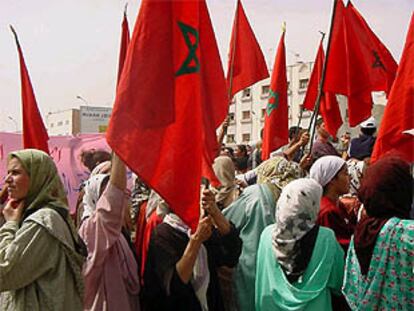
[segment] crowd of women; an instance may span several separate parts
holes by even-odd
[[[294,141],[295,150],[289,149],[262,163],[249,172],[247,180],[236,176],[235,166],[247,160],[235,161],[226,149],[214,162],[214,169],[221,185],[216,188],[201,188],[200,220],[196,230],[192,231],[154,191],[142,197],[147,188],[138,180],[132,195],[142,196],[131,205],[131,193],[126,186],[126,167],[115,153],[109,163],[107,154],[94,160],[89,154],[87,164],[92,173],[81,191],[76,218],[70,215],[63,187],[52,158],[40,151],[29,149],[13,152],[8,156],[8,174],[5,178],[8,196],[2,209],[4,220],[0,228],[0,310],[281,310],[414,310],[414,221],[410,219],[413,195],[413,181],[409,164],[395,156],[387,156],[372,164],[353,159],[347,162],[338,155],[325,155],[316,160],[306,155],[298,164],[292,155],[309,140],[306,132],[300,139]]]

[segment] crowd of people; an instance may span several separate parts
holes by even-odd
[[[27,149],[10,153],[8,157],[6,184],[0,195],[3,207],[0,219],[0,310],[9,310],[244,310],[414,310],[414,222],[411,218],[413,205],[413,179],[409,164],[394,155],[388,155],[371,164],[369,160],[375,140],[375,120],[370,119],[361,124],[361,135],[355,138],[344,137],[340,152],[333,146],[321,120],[317,122],[318,137],[309,153],[304,150],[310,139],[309,133],[299,128],[290,130],[290,144],[272,153],[271,159],[261,162],[260,142],[254,146],[238,145],[234,147],[223,145],[212,167],[220,183],[217,187],[200,187],[200,219],[196,230],[192,231],[156,192],[150,189],[137,177],[133,189],[127,189],[127,168],[117,155],[99,151],[86,151],[80,160],[91,173],[89,178],[81,187],[75,216],[70,214],[63,186],[52,158],[42,151]]]

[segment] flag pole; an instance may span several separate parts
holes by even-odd
[[[229,122],[230,108],[230,107],[232,99],[232,95],[233,79],[235,55],[236,50],[235,52],[237,37],[238,24],[239,4],[239,0],[237,0],[237,1],[234,24],[233,25],[234,33],[231,34],[235,36],[234,37],[232,48],[232,52],[230,56],[230,66],[229,75],[228,102],[229,100],[227,119]],[[219,140],[219,145],[221,145],[225,135],[227,135],[227,132],[228,126],[224,128],[223,127],[223,132]]]
[[[127,14],[128,2],[126,2],[124,8],[124,14],[126,17]]]
[[[303,105],[300,105],[300,111],[299,118],[297,126],[298,129],[300,127],[303,116],[304,109]],[[326,34],[327,33],[325,33],[321,31],[318,32],[322,35],[321,41],[323,42],[324,38]],[[314,115],[312,112],[311,119],[311,124],[314,117]],[[319,93],[319,89],[318,87],[318,91]],[[309,128],[308,131],[310,130]]]
[[[11,25],[9,25],[10,28],[14,36],[16,44],[19,49],[21,49],[21,48],[17,34],[13,26]]]
[[[323,65],[321,77],[318,89],[318,93],[314,109],[308,129],[308,132],[311,132],[310,142],[310,146],[309,151],[311,152],[312,150],[315,133],[317,117],[320,107],[320,103],[322,95],[327,66],[326,66],[329,55],[332,35],[332,31],[335,19],[336,12],[337,2],[343,0],[334,0],[334,8],[333,6],[331,21],[328,41],[327,45],[326,56]],[[322,32],[322,41],[324,38],[325,34]]]

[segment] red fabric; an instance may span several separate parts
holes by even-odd
[[[22,111],[23,115],[23,145],[25,149],[32,148],[41,150],[49,154],[48,142],[49,138],[47,131],[45,127],[40,113],[37,104],[34,92],[21,48],[16,34],[14,33],[18,50],[20,66],[21,82]]]
[[[200,185],[203,159],[209,162],[204,166],[211,166],[218,148],[215,130],[223,121],[227,113],[228,105],[225,79],[212,26],[205,1],[165,1],[143,0],[140,11],[129,47],[117,93],[114,108],[107,133],[108,143],[120,157],[144,182],[161,195],[175,213],[194,230],[198,223],[199,215]],[[180,185],[179,192],[176,185]]]
[[[145,228],[147,223],[146,220],[146,210],[148,201],[146,201],[142,203],[142,204],[139,208],[139,212],[136,217],[135,232],[135,240],[134,242],[136,253],[140,263],[142,263],[142,253]]]
[[[326,75],[324,85],[324,91],[329,92],[342,94],[348,97],[348,102],[349,120],[350,126],[356,126],[364,120],[371,116],[372,104],[371,91],[383,91],[388,92],[393,82],[396,73],[397,65],[391,54],[376,36],[363,18],[350,1],[345,9],[342,0],[337,0],[336,5],[335,19],[333,24],[329,55],[327,61]]]
[[[262,154],[262,159],[265,160],[269,158],[271,152],[288,143],[289,132],[288,127],[288,115],[287,86],[286,63],[285,46],[284,42],[285,32],[283,32],[279,42],[272,74],[270,89],[270,96],[265,115],[265,121],[263,133]]]
[[[321,200],[320,209],[317,220],[317,224],[327,227],[333,230],[335,234],[336,238],[338,242],[343,248],[346,254],[350,241],[351,237],[354,231],[355,225],[355,219],[351,217],[347,213],[344,206],[338,202],[338,204],[332,201],[327,197],[323,196]]]
[[[126,56],[127,50],[130,40],[130,34],[127,17],[126,12],[124,14],[122,25],[122,29],[121,42],[119,58],[118,67],[118,74],[117,83],[119,83],[121,76],[122,71]]]
[[[404,49],[402,55],[396,78],[391,91],[388,102],[385,109],[384,114],[371,158],[372,163],[376,161],[388,153],[394,153],[398,154],[407,161],[412,163],[414,160],[414,136],[403,132],[414,128],[414,111],[413,107],[414,99],[414,13],[411,20]]]
[[[240,0],[238,0],[236,12],[233,24],[231,39],[230,43],[228,68],[227,77],[227,82],[229,89],[230,97],[232,97],[238,92],[246,88],[259,81],[269,77],[269,75],[264,56],[257,41],[253,31],[249,23]]]
[[[325,129],[335,138],[338,130],[342,124],[342,118],[340,113],[339,106],[335,94],[331,93],[324,93],[321,95],[320,106],[319,111],[322,116],[325,125]],[[315,62],[314,67],[310,79],[306,95],[304,102],[303,107],[308,110],[313,110],[316,102],[320,81],[322,74],[325,57],[323,49],[322,40],[321,40]]]
[[[149,217],[147,222],[145,226],[142,243],[140,252],[142,257],[141,258],[141,264],[140,271],[141,271],[140,275],[143,276],[145,271],[145,267],[148,251],[148,249],[151,237],[152,232],[159,224],[163,222],[163,219],[159,216],[157,214],[155,209]],[[143,281],[143,277],[141,280]]]

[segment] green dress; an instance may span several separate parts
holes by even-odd
[[[255,298],[256,310],[265,310],[312,311],[319,310],[328,311],[332,310],[331,297],[331,293],[340,294],[340,289],[342,284],[344,267],[344,252],[337,242],[333,230],[324,227],[320,227],[312,255],[311,259],[305,272],[297,282],[290,284],[275,257],[272,245],[272,235],[275,225],[270,225],[263,232],[260,241],[257,259],[256,282],[256,294]]]
[[[355,251],[352,239],[347,256],[343,292],[350,306],[354,310],[414,310],[414,220],[401,220],[397,218],[391,218],[383,227],[379,233],[370,263],[368,273],[365,277],[361,274],[360,267]]]
[[[256,255],[261,233],[266,226],[275,222],[275,211],[276,205],[274,195],[266,184],[261,185],[257,184],[246,188],[240,197],[227,208],[223,212],[224,216],[234,224],[236,228],[240,230],[240,237],[243,241],[242,252],[239,259],[239,262],[234,271],[233,278],[233,283],[237,298],[238,306],[235,308],[242,311],[247,311],[254,310],[255,288]]]

